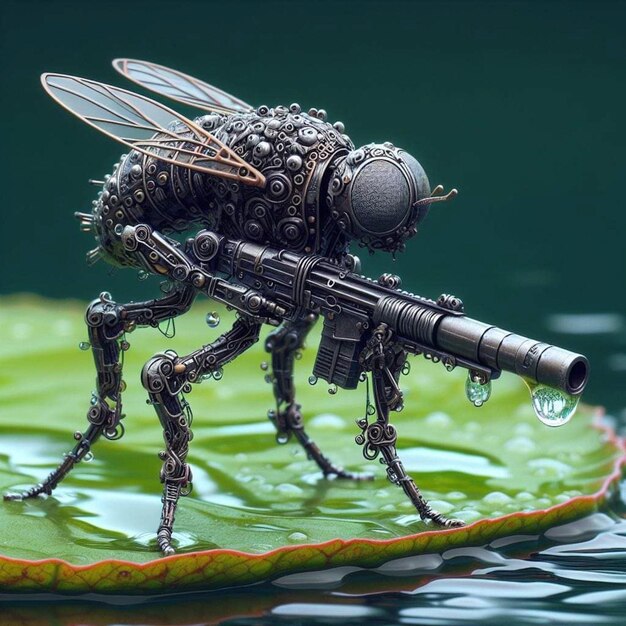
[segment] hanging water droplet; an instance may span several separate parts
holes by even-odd
[[[272,382],[272,377],[270,374],[266,374],[264,377],[264,381],[269,384],[273,383]]]
[[[93,407],[94,406],[97,404],[98,404],[98,396],[94,393],[93,392],[91,396],[90,403]]]
[[[276,439],[277,443],[281,445],[283,445],[287,443],[289,439],[289,435],[287,433],[281,432],[276,434]]]
[[[303,355],[301,351],[299,350],[297,350],[294,354],[295,359],[297,360],[301,360]]]
[[[205,381],[210,379],[213,378],[213,374],[211,371],[200,376],[199,379],[201,381]]]
[[[563,391],[541,384],[526,381],[530,389],[533,408],[537,417],[540,421],[548,426],[555,427],[564,425],[571,419],[577,408],[580,396],[573,396]]]
[[[93,453],[90,451],[88,451],[83,458],[83,461],[88,462],[92,461],[94,457]]]
[[[375,406],[371,404],[367,406],[367,408],[366,412],[368,416],[373,416],[376,412]]]
[[[145,280],[148,278],[149,274],[147,271],[143,270],[139,270],[137,276],[139,280]]]
[[[311,385],[315,385],[318,381],[318,377],[314,375],[310,375],[308,379],[308,383]]]
[[[120,392],[124,392],[127,388],[127,384],[126,381],[122,380],[121,379],[119,390],[120,388]]]
[[[83,351],[89,350],[91,346],[91,344],[90,343],[86,341],[83,341],[79,343],[79,349]]]
[[[260,365],[261,370],[266,371],[267,371],[269,366],[267,362],[263,361]]]
[[[220,322],[220,318],[217,312],[208,312],[205,319],[208,326],[212,328],[213,328],[218,326]]]
[[[338,389],[336,384],[332,384],[328,389],[328,393],[331,395],[335,395],[336,394]]]
[[[216,380],[221,380],[223,377],[223,370],[222,368],[218,368],[220,369],[214,371],[213,374],[213,378]]]
[[[130,344],[128,341],[124,340],[123,339],[120,343],[120,348],[122,351],[126,351],[130,348]]]
[[[471,372],[470,372],[466,381],[465,389],[468,400],[477,407],[481,406],[489,399],[491,392],[491,381],[487,381],[485,384],[481,384],[479,380],[473,378]]]

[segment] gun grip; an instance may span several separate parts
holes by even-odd
[[[357,387],[362,369],[359,363],[359,356],[365,345],[358,323],[359,319],[352,315],[336,315],[331,319],[325,318],[319,347],[314,367],[313,373],[316,377],[324,379],[330,384],[335,384],[344,389],[353,389]]]

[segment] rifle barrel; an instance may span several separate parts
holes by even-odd
[[[501,371],[508,371],[532,381],[553,387],[572,395],[580,395],[587,383],[589,366],[584,356],[504,330],[468,317],[458,310],[401,290],[386,286],[347,270],[322,257],[278,250],[249,242],[230,240],[225,242],[219,260],[219,270],[230,279],[255,289],[278,303],[289,312],[301,307],[325,315],[325,324],[316,369],[320,376],[345,388],[354,388],[358,382],[358,358],[364,341],[363,330],[370,324],[385,323],[399,337],[405,340],[407,351],[431,353],[483,375],[489,371],[495,376]]]

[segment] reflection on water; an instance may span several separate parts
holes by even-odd
[[[626,603],[626,522],[624,518],[624,503],[620,500],[605,512],[550,529],[543,536],[519,535],[499,539],[485,546],[452,549],[439,554],[418,555],[395,560],[371,570],[354,567],[343,567],[282,577],[272,583],[240,589],[155,598],[107,597],[91,595],[72,600],[48,595],[19,599],[2,595],[4,623],[40,624],[43,616],[57,624],[187,624],[344,624],[358,621],[364,624],[502,624],[504,620],[510,625],[551,623],[560,624],[622,624]]]

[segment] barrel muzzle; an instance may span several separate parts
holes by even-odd
[[[462,316],[447,316],[440,320],[436,333],[436,343],[439,348],[472,360],[496,371],[507,371],[518,375],[529,381],[546,385],[576,396],[582,393],[588,380],[589,364],[584,356],[564,349],[518,335],[461,315]]]

